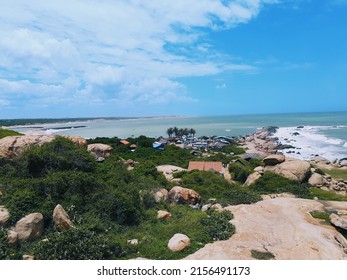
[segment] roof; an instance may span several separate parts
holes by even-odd
[[[206,162],[190,161],[189,164],[188,171],[196,170],[207,171],[211,171],[222,172],[222,162]]]
[[[120,143],[126,145],[128,145],[130,143],[126,140],[121,140]]]
[[[136,144],[132,144],[131,146],[130,144],[130,148],[136,148],[138,146]]]

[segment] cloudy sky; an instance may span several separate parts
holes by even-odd
[[[10,0],[0,0],[0,118],[134,116],[173,115],[219,115],[284,112],[347,111],[347,0],[141,0]]]

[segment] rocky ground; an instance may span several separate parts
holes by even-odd
[[[310,214],[311,211],[323,211],[327,209],[335,209],[339,208],[347,209],[347,202],[327,202],[323,203],[319,201],[309,200],[294,198],[282,198],[278,198],[265,200],[252,205],[240,205],[227,207],[234,215],[232,222],[236,227],[236,232],[229,240],[216,242],[208,245],[186,258],[196,260],[209,259],[213,260],[220,259],[233,259],[237,260],[252,259],[251,251],[266,252],[273,254],[275,259],[286,260],[299,260],[303,259],[310,260],[340,260],[347,259],[347,241],[333,226],[314,218]]]

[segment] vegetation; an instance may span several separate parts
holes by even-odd
[[[170,138],[174,135],[176,137],[180,137],[184,136],[189,137],[187,136],[195,137],[196,132],[195,129],[191,128],[183,128],[171,127],[167,129],[166,133],[167,133],[169,138]]]
[[[4,129],[0,128],[0,139],[8,136],[19,136],[24,134],[22,134],[12,130]]]
[[[337,194],[317,188],[310,188],[310,190],[309,190],[311,198],[316,197],[321,200],[325,200],[342,201],[347,201],[347,196],[345,196]]]
[[[229,171],[233,180],[243,183],[247,180],[248,176],[253,172],[254,168],[260,165],[261,164],[261,160],[254,158],[253,158],[249,161],[239,158],[233,162],[232,161],[229,165]]]
[[[337,179],[347,180],[347,170],[339,169],[340,168],[324,169],[323,167],[322,171],[326,174],[329,174],[332,178]]]
[[[230,223],[229,221],[234,218],[232,213],[228,211],[218,212],[214,211],[209,217],[206,217],[201,220],[201,224],[205,227],[203,229],[205,233],[206,233],[214,240],[227,240],[231,235],[235,233],[235,226]]]
[[[251,256],[256,259],[259,260],[268,260],[275,259],[275,256],[270,252],[266,251],[266,252],[255,250],[251,250]]]
[[[259,194],[266,194],[279,193],[288,192],[302,198],[311,198],[310,193],[309,184],[299,183],[295,181],[292,181],[274,173],[267,172],[253,184],[249,188],[249,190],[255,192]]]
[[[309,213],[311,214],[311,216],[317,219],[323,220],[328,223],[330,223],[330,221],[329,217],[331,213],[324,211],[313,211]]]

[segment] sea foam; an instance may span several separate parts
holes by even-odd
[[[347,145],[346,141],[338,138],[330,137],[324,134],[324,131],[332,129],[336,129],[347,128],[344,126],[306,126],[302,127],[280,127],[273,136],[278,138],[279,143],[293,146],[293,148],[284,149],[283,153],[291,156],[292,157],[308,160],[314,156],[319,155],[331,161],[347,157]]]

